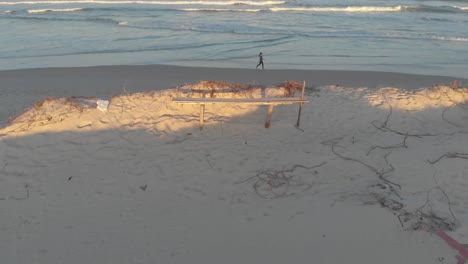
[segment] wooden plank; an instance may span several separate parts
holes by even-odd
[[[172,101],[177,103],[184,104],[198,104],[221,103],[231,103],[241,104],[264,105],[274,105],[285,104],[306,103],[310,101],[306,100],[297,97],[291,98],[234,98],[173,98]]]
[[[267,116],[265,124],[265,128],[269,128],[270,126],[272,114],[274,106],[275,105],[269,105],[268,110]]]

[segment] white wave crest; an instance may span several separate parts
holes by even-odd
[[[56,12],[74,12],[84,10],[81,8],[70,8],[68,9],[36,9],[26,10],[27,13],[39,13]]]
[[[240,5],[261,6],[276,5],[280,5],[285,3],[285,1],[226,1],[144,1],[134,0],[136,1],[128,0],[119,1],[99,0],[59,0],[55,1],[30,1],[8,2],[0,2],[0,5],[21,5],[50,4],[131,4],[166,5]]]
[[[433,39],[445,41],[449,41],[462,42],[468,42],[468,38],[458,37],[433,37]]]
[[[128,23],[128,21],[121,21],[117,24],[120,25],[127,25]]]
[[[408,8],[400,5],[398,6],[387,7],[369,6],[359,6],[351,7],[353,6],[345,7],[303,7],[293,8],[295,7],[289,8],[270,8],[270,10],[274,12],[289,11],[296,11],[319,12],[392,12],[399,11]]]
[[[263,10],[261,9],[220,9],[202,8],[187,8],[185,9],[180,9],[181,11],[196,12],[259,12]]]
[[[468,11],[468,7],[463,7],[455,6],[453,7],[461,10]]]

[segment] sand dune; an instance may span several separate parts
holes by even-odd
[[[152,90],[158,90],[172,88],[186,84],[192,84],[202,80],[216,80],[237,83],[256,83],[267,86],[272,86],[286,80],[306,80],[310,87],[314,87],[326,85],[340,85],[348,87],[363,87],[372,88],[395,87],[408,90],[430,87],[434,85],[443,84],[447,85],[456,80],[466,84],[468,80],[450,77],[403,74],[398,73],[346,71],[308,70],[264,70],[209,68],[200,68],[159,65],[146,65],[144,66],[110,66],[71,68],[53,68],[22,70],[0,71],[2,105],[0,109],[0,125],[5,124],[10,118],[15,116],[39,100],[49,97],[89,96],[107,99],[114,95]]]

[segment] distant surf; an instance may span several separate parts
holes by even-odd
[[[406,7],[400,6],[381,7],[379,6],[359,6],[337,7],[276,7],[268,9],[274,12],[285,11],[301,11],[324,12],[385,12],[400,11]]]
[[[187,8],[185,9],[180,9],[181,11],[196,12],[256,12],[265,11],[262,9],[224,9],[206,8]]]
[[[84,9],[82,8],[69,8],[65,9],[38,9],[26,10],[27,13],[39,13],[56,12],[74,12],[81,11]]]
[[[30,1],[8,2],[0,2],[0,5],[32,5],[55,4],[104,4],[108,5],[131,4],[158,5],[242,5],[261,6],[276,5],[280,5],[285,3],[285,1],[106,1],[96,0],[98,1],[90,0],[62,1],[57,0],[59,1]]]
[[[258,12],[262,11],[281,12],[354,12],[361,13],[384,12],[398,12],[402,11],[419,12],[448,12],[467,11],[468,7],[446,6],[433,7],[425,6],[400,6],[358,6],[336,7],[271,7],[263,9],[228,9],[206,8],[192,8],[178,9],[184,11],[197,12]]]

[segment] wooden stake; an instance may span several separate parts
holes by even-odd
[[[299,105],[298,119],[297,120],[296,126],[298,129],[300,125],[300,121],[302,108],[303,103],[301,102]],[[304,98],[304,96],[305,90],[306,82],[304,79],[303,88],[302,86],[301,100],[305,99]]]
[[[268,111],[266,120],[265,124],[265,128],[269,128],[270,126],[272,114],[274,106],[275,105],[270,104],[268,108]]]
[[[306,85],[306,81],[304,80],[301,94],[301,100],[305,99],[304,98],[305,89]]]
[[[204,104],[200,104],[200,120],[199,122],[200,130],[203,129],[204,121],[204,114],[205,106]]]

